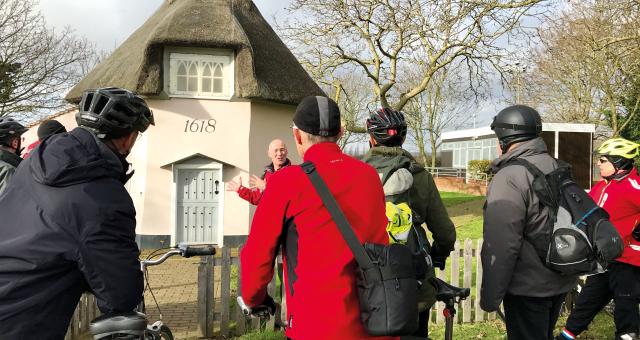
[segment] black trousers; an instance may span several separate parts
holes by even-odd
[[[562,294],[550,297],[533,297],[519,296],[506,294],[503,301],[508,340],[553,340],[553,331],[559,315],[561,306],[566,294]]]
[[[428,326],[430,310],[429,309],[427,310],[419,313],[419,323],[418,330],[412,335],[414,336],[424,338],[428,338]]]
[[[640,296],[640,267],[618,262],[610,265],[607,272],[587,277],[586,283],[577,299],[575,306],[567,321],[565,328],[576,336],[585,330],[597,314],[613,299],[615,303],[614,318],[616,329],[616,335],[621,335],[629,333],[638,333],[640,324],[639,306]]]

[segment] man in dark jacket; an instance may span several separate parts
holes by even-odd
[[[38,140],[30,144],[27,148],[22,158],[27,159],[33,150],[45,139],[50,136],[55,134],[67,132],[66,127],[58,121],[54,119],[49,119],[51,120],[46,120],[41,123],[38,128],[37,131]]]
[[[424,249],[433,258],[435,263],[443,269],[446,259],[454,247],[456,233],[454,225],[448,215],[432,176],[428,171],[415,160],[411,154],[402,148],[407,132],[407,127],[403,112],[384,108],[373,112],[367,120],[367,129],[370,135],[370,142],[372,147],[362,160],[377,169],[381,179],[385,177],[382,171],[394,173],[384,182],[384,190],[386,196],[397,195],[407,191],[409,204],[416,229],[419,233],[422,244],[429,248],[425,230],[422,226],[423,222],[432,234],[434,242],[431,249]],[[415,335],[422,337],[428,337],[428,312],[435,302],[435,289],[433,285],[426,283],[420,288],[419,319],[419,328]],[[400,177],[406,173],[397,169],[408,168],[406,181]],[[397,187],[394,183],[406,183],[407,188]]]
[[[10,118],[0,118],[0,194],[2,193],[15,173],[16,169],[22,160],[20,156],[22,151],[21,142],[21,135],[27,131],[28,129],[18,122]]]
[[[496,172],[490,184],[485,205],[483,230],[484,240],[481,257],[484,272],[482,281],[480,303],[482,309],[490,312],[498,310],[501,301],[504,305],[508,339],[541,340],[554,339],[552,334],[564,297],[576,284],[576,276],[563,276],[546,267],[533,244],[536,240],[549,236],[550,232],[547,223],[549,216],[548,208],[541,205],[532,188],[533,176],[522,165],[511,165],[500,168],[514,158],[524,158],[546,174],[557,168],[557,162],[548,153],[545,143],[539,136],[542,129],[541,119],[537,111],[527,106],[517,105],[506,108],[498,113],[491,126],[498,138],[502,155],[492,163],[492,170]]]
[[[143,99],[126,90],[114,88],[85,91],[76,118],[79,127],[68,133],[58,134],[45,140],[19,168],[4,195],[0,197],[0,315],[0,337],[4,340],[63,339],[82,292],[89,291],[95,295],[101,312],[105,314],[131,312],[140,301],[143,285],[138,257],[139,251],[135,241],[135,211],[131,198],[123,186],[130,176],[126,159],[139,134],[154,122],[152,114]]]

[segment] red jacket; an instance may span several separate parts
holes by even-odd
[[[31,153],[41,142],[40,140],[36,140],[36,141],[30,144],[26,149],[26,151],[22,156],[23,159],[27,159]]]
[[[629,175],[620,180],[602,180],[595,185],[590,192],[590,196],[595,200],[597,204],[607,211],[610,215],[610,221],[613,223],[623,239],[625,247],[622,255],[616,260],[640,267],[640,242],[635,241],[631,235],[634,226],[640,222],[640,177],[635,167]]]
[[[248,188],[243,186],[239,186],[238,191],[239,197],[245,200],[254,205],[258,205],[263,193],[264,192],[257,188]],[[286,159],[285,163],[282,167],[277,170],[276,171],[273,162],[266,166],[263,174],[261,178],[265,181],[265,185],[269,179],[275,172],[280,170],[291,165],[290,159]]]
[[[242,296],[248,305],[257,306],[264,300],[267,286],[273,276],[274,260],[282,243],[283,247],[287,313],[286,336],[295,340],[332,339],[370,339],[360,321],[359,305],[355,284],[356,263],[351,252],[307,176],[299,166],[290,166],[272,176],[261,201],[256,210],[247,242],[241,253]],[[335,143],[320,143],[309,148],[304,155],[304,161],[312,161],[334,196],[361,241],[387,244],[385,205],[383,192],[378,175],[372,167],[341,152]]]

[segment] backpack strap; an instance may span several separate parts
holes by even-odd
[[[312,183],[317,193],[320,197],[325,207],[329,212],[333,220],[336,224],[345,241],[351,250],[357,262],[361,269],[365,270],[375,267],[353,230],[344,214],[324,181],[316,170],[315,166],[312,162],[308,161],[300,165]]]
[[[547,176],[537,167],[525,159],[521,158],[515,158],[510,160],[500,167],[499,170],[512,165],[522,165],[528,172],[532,174],[534,178],[531,183],[531,187],[534,193],[539,200],[540,204],[549,208],[549,218],[547,222],[548,229],[544,235],[534,238],[524,235],[525,240],[532,244],[543,263],[546,263],[547,252],[556,219],[560,201],[559,192],[554,191],[547,180]]]
[[[528,172],[532,174],[534,178],[532,182],[532,189],[540,201],[542,205],[546,206],[549,208],[554,221],[559,205],[560,198],[556,188],[552,188],[547,178],[547,175],[542,172],[539,168],[523,158],[515,158],[510,160],[500,167],[500,170],[511,165],[520,165],[526,168]],[[562,163],[558,163],[559,167],[567,163]]]

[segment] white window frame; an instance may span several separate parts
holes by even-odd
[[[216,50],[192,51],[177,49],[167,51],[165,67],[168,67],[165,80],[165,92],[171,97],[185,98],[216,99],[228,100],[233,98],[235,86],[234,58],[233,51],[220,51]],[[202,82],[205,63],[218,63],[222,64],[223,90],[220,94],[202,91]],[[191,63],[195,63],[197,75],[197,91],[178,91],[178,77],[177,73],[181,62]],[[211,72],[215,72],[212,68]]]

